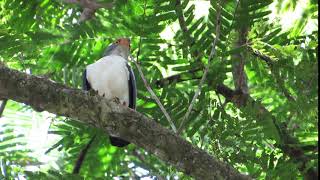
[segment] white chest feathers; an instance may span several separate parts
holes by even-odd
[[[103,96],[108,99],[118,98],[123,105],[124,102],[127,106],[129,103],[129,89],[128,87],[129,73],[128,69],[126,65],[126,60],[120,56],[113,55],[109,56],[105,56],[96,62],[87,66],[86,70],[86,74],[87,80],[91,86],[91,88],[97,91],[99,95]]]

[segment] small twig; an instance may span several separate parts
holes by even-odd
[[[201,78],[194,77],[190,79],[184,79],[180,78],[187,72],[183,72],[183,73],[173,75],[156,81],[156,84],[160,87],[162,87],[167,84],[178,82],[186,81],[190,80],[199,79]],[[230,27],[231,29],[234,23],[235,15],[239,5],[240,0],[237,0],[237,4],[233,14],[233,17]],[[202,69],[198,67],[195,69],[189,70],[187,73],[192,75],[201,70]],[[247,46],[251,45],[251,43],[247,43],[242,46]],[[229,42],[230,41],[227,41],[227,46]],[[202,55],[202,53],[199,53],[199,55]],[[183,17],[181,17],[182,19],[180,20],[183,20]],[[183,29],[183,26],[180,27]],[[198,57],[193,57],[196,58]]]
[[[146,79],[138,62],[134,59],[132,55],[130,55],[131,60],[133,61],[136,66],[143,81],[145,86],[151,95],[151,96],[156,102],[165,116],[169,123],[172,129],[176,134],[177,130],[174,124],[171,119],[171,118],[167,112],[164,107],[161,103],[159,99],[153,91],[149,84],[148,83]]]
[[[284,85],[284,81],[279,77],[275,71],[274,67],[274,63],[275,61],[270,57],[264,54],[259,51],[254,49],[250,46],[247,46],[248,51],[254,56],[257,57],[265,62],[270,69],[271,73],[271,74],[274,78],[280,90],[285,97],[290,101],[295,102],[296,100],[296,99],[288,90]]]
[[[139,42],[138,49],[136,57],[136,60],[139,64],[139,56],[141,51],[141,47],[142,39],[140,35],[139,40]]]
[[[102,3],[98,2],[95,0],[64,0],[63,2],[71,4],[76,4],[82,7],[83,9],[82,14],[81,12],[80,18],[78,23],[80,23],[90,19],[94,16],[96,11],[101,8],[110,9],[114,6],[114,4],[113,2],[109,3]]]
[[[167,120],[172,129],[176,134],[177,130],[171,118],[162,104],[159,99],[153,91],[149,84],[148,83],[143,73],[138,61],[141,49],[142,39],[140,35],[139,41],[138,50],[136,58],[136,60],[134,59],[132,55],[130,55],[131,60],[134,62],[144,83],[145,86],[151,95],[151,96],[156,102],[160,108]],[[143,18],[145,18],[146,12],[145,14],[146,4],[146,0],[144,6],[144,11]],[[142,24],[142,28],[143,30],[143,26]]]
[[[91,146],[91,145],[95,139],[96,137],[96,135],[94,135],[90,140],[88,144],[82,149],[78,157],[74,168],[72,173],[75,174],[79,174],[81,168],[87,153],[87,152]]]
[[[220,5],[217,11],[216,26],[216,31],[215,35],[216,35],[214,42],[213,42],[211,51],[208,59],[208,63],[204,70],[204,72],[197,89],[194,95],[186,113],[184,117],[178,130],[178,134],[180,134],[190,114],[194,104],[199,95],[200,95],[201,89],[206,79],[209,69],[211,63],[211,59],[212,59],[216,51],[216,49],[215,47],[219,38],[220,30],[220,18],[221,8]]]
[[[225,104],[222,103],[220,96],[217,92],[216,94],[218,98],[219,103],[221,108],[224,109],[225,105]]]
[[[7,101],[7,99],[5,99],[1,101],[0,110],[0,118],[1,118],[5,108]]]

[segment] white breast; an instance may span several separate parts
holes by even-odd
[[[87,66],[86,71],[86,76],[88,81],[93,89],[97,91],[99,95],[106,97],[108,99],[112,99],[116,97],[119,98],[120,102],[125,103],[128,107],[129,103],[129,90],[128,88],[129,72],[126,66],[126,60],[120,56],[113,55],[109,56],[105,56],[96,62]]]

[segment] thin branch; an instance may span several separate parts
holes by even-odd
[[[301,142],[296,138],[289,133],[286,127],[281,127],[273,115],[263,105],[258,102],[254,100],[254,98],[249,95],[248,98],[248,102],[245,106],[243,104],[239,106],[235,96],[237,96],[237,91],[233,90],[225,85],[221,84],[216,87],[216,92],[223,95],[227,101],[234,103],[239,108],[244,107],[248,107],[254,109],[258,109],[254,112],[253,116],[260,117],[272,117],[272,121],[277,131],[281,143],[275,145],[284,152],[283,153],[290,157],[291,160],[295,161],[298,166],[298,168],[303,175],[304,175],[305,179],[309,179],[313,177],[318,180],[318,171],[313,167],[308,167],[307,165],[310,160],[310,158],[306,155],[301,147]]]
[[[157,80],[155,83],[158,87],[163,87],[170,84],[175,83],[192,80],[199,79],[201,78],[194,75],[202,69],[198,68],[197,69],[191,70],[170,76],[167,77],[162,79]],[[273,64],[274,60],[270,57],[253,48],[247,43],[245,45],[250,53],[254,56],[255,56],[262,60],[267,64],[271,71],[272,71],[272,76],[274,76],[273,74],[275,74],[273,68]],[[280,81],[282,80],[276,80],[280,77],[275,77],[277,84],[280,88],[283,94],[287,99],[291,101],[295,101],[295,98],[291,95],[289,91],[283,87],[283,82]],[[191,77],[189,78],[182,78],[186,76]]]
[[[219,94],[216,92],[216,94],[218,98],[219,103],[221,108],[225,111],[225,109],[224,109],[227,101],[226,100],[223,104],[222,102]]]
[[[7,101],[7,99],[3,99],[5,100],[2,100],[0,107],[0,118],[1,118],[5,108]]]
[[[138,49],[136,57],[136,61],[139,62],[139,57],[141,50],[142,38],[140,35],[139,38]]]
[[[98,2],[95,0],[62,0],[66,3],[72,4],[76,4],[82,7],[83,9],[82,13],[81,14],[79,19],[79,23],[90,19],[94,16],[96,11],[101,8],[110,9],[114,6],[114,4],[113,2],[109,3],[102,3]]]
[[[247,46],[248,51],[253,55],[264,61],[268,66],[270,68],[271,74],[274,78],[280,90],[283,94],[289,101],[293,101],[294,102],[296,101],[294,97],[291,94],[286,88],[284,85],[284,83],[283,79],[280,78],[275,71],[273,62],[275,61],[273,60],[272,59],[272,58],[264,54],[259,51],[254,49],[251,46]]]
[[[159,87],[163,87],[166,85],[173,83],[181,82],[191,80],[200,79],[200,77],[196,77],[195,74],[196,73],[201,70],[201,67],[198,67],[198,68],[190,70],[186,72],[184,72],[167,77],[156,81],[156,85]],[[178,16],[181,29],[185,32],[188,32],[188,30],[186,26],[185,25],[185,21],[183,15],[182,16],[177,13],[180,12],[179,9],[176,9],[177,14]],[[233,17],[230,28],[232,28],[235,19],[235,15],[239,6],[239,4],[240,0],[238,0],[236,6],[235,11],[234,9]],[[182,78],[186,74],[191,76],[191,78],[186,79]],[[180,0],[177,0],[176,5],[177,6],[179,6],[181,4]],[[250,44],[245,44],[242,46],[246,46]],[[229,42],[228,40],[227,44]],[[194,58],[196,57],[194,56],[193,56]]]
[[[166,85],[173,83],[186,81],[191,80],[197,79],[201,79],[201,76],[195,74],[201,70],[201,68],[200,67],[196,67],[198,68],[188,70],[188,71],[177,74],[161,79],[158,80],[154,83],[159,87],[164,87]],[[184,76],[187,76],[191,78],[187,78]]]
[[[91,146],[91,145],[95,139],[96,137],[96,135],[94,135],[90,140],[88,144],[86,144],[86,145],[81,151],[79,155],[75,164],[75,166],[72,173],[75,174],[79,174],[81,168],[87,153],[87,152]]]
[[[221,10],[221,6],[218,7],[217,11],[216,26],[216,30],[215,34],[216,36],[214,42],[213,42],[211,51],[208,59],[208,63],[206,67],[205,68],[203,75],[198,86],[198,88],[195,93],[190,104],[186,113],[182,121],[178,130],[178,134],[180,134],[183,129],[186,122],[190,114],[194,104],[199,95],[200,95],[201,89],[206,79],[209,69],[211,62],[211,60],[215,54],[216,50],[216,45],[219,39],[220,31],[221,19],[220,21]],[[221,5],[220,3],[219,1],[219,5]]]
[[[176,134],[177,130],[171,118],[162,104],[159,99],[153,91],[149,84],[148,83],[146,79],[138,62],[134,59],[132,55],[130,55],[131,60],[133,61],[136,66],[143,81],[145,86],[149,92],[151,96],[156,102],[163,113],[172,129]]]
[[[138,49],[137,56],[136,54],[137,59],[135,60],[131,54],[130,57],[133,62],[134,62],[144,83],[145,86],[151,95],[151,96],[156,102],[163,113],[172,129],[176,134],[177,130],[170,116],[167,112],[163,105],[162,104],[159,99],[153,91],[151,87],[148,83],[138,62],[141,49],[142,40],[141,35],[139,39]],[[145,12],[146,6],[146,2],[145,0],[144,7],[144,11],[143,18],[144,18],[146,14]],[[142,24],[142,28],[143,30],[143,26]]]
[[[247,48],[251,54],[252,54],[257,57],[266,62],[267,65],[271,68],[273,65],[273,61],[270,57],[266,55],[261,53],[261,52],[257,50],[252,48],[251,46],[247,46]]]

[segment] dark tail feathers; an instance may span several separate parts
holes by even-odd
[[[110,139],[111,145],[119,147],[123,147],[128,145],[129,144],[131,143],[127,141],[119,138],[118,137],[114,137],[110,136]]]

